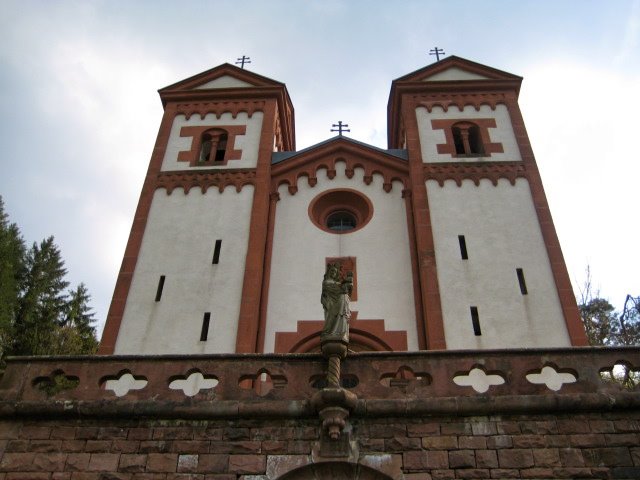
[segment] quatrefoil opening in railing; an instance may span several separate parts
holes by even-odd
[[[310,377],[309,384],[312,388],[320,390],[329,386],[327,379],[325,374],[317,374]],[[356,387],[359,383],[359,378],[355,375],[349,374],[341,375],[340,380],[340,384],[342,388],[350,389]]]
[[[382,374],[379,381],[384,386],[392,388],[407,389],[410,385],[423,386],[431,385],[431,376],[425,372],[414,372],[412,368],[407,366],[400,366],[396,372],[391,372]]]
[[[254,375],[244,375],[240,377],[238,385],[245,390],[253,390],[260,396],[265,396],[273,390],[282,389],[288,384],[287,378],[283,375],[271,374],[267,369],[261,369]]]
[[[556,365],[549,364],[544,366],[541,370],[533,371],[525,376],[528,381],[533,384],[545,384],[550,390],[559,391],[565,383],[575,383],[577,380],[577,373],[569,370],[564,370],[558,369]]]
[[[455,374],[453,380],[455,384],[461,386],[469,386],[479,393],[485,393],[490,387],[504,384],[505,380],[504,376],[497,372],[491,372],[487,373],[483,366],[475,366],[466,374]]]
[[[111,390],[116,396],[121,397],[127,395],[130,391],[144,389],[148,382],[147,377],[141,376],[134,376],[129,370],[124,370],[113,376],[103,377],[100,382],[106,390]]]
[[[187,375],[171,377],[169,381],[169,388],[173,390],[182,390],[185,395],[189,397],[195,396],[197,394],[202,390],[209,390],[215,388],[219,382],[216,376],[210,375],[204,375],[198,370],[193,370]]]
[[[612,366],[600,370],[599,373],[601,378],[604,382],[617,385],[628,390],[635,390],[639,384],[640,386],[640,368],[636,368],[627,362],[625,361],[619,361]]]
[[[79,379],[77,376],[65,375],[64,370],[56,370],[52,372],[50,376],[42,377],[37,377],[32,383],[34,387],[46,393],[47,397],[53,396],[61,392],[75,389],[79,384]]]

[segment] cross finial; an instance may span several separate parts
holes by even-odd
[[[250,58],[250,57],[244,55],[241,57],[236,59],[238,60],[234,63],[237,65],[240,65],[240,68],[244,69],[244,65],[250,63],[251,63]]]
[[[438,62],[440,59],[440,55],[443,55],[444,57],[445,53],[444,50],[436,46],[435,48],[430,50],[429,53],[429,55],[435,55]]]
[[[343,132],[350,132],[350,129],[344,127],[349,127],[349,125],[347,124],[343,124],[341,120],[336,124],[332,124],[333,128],[329,131],[334,132],[338,132],[341,137]]]

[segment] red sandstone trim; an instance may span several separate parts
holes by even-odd
[[[460,155],[456,154],[456,149],[453,136],[452,128],[454,124],[461,122],[469,123],[477,125],[479,129],[484,150],[484,155],[475,155],[478,157],[491,156],[491,153],[504,153],[502,143],[491,142],[491,138],[489,132],[489,128],[496,128],[496,122],[494,118],[488,118],[484,119],[476,118],[471,119],[432,119],[431,122],[433,130],[443,129],[446,140],[446,144],[436,144],[437,154],[449,154],[453,157],[466,157],[466,155]]]
[[[419,266],[416,243],[415,226],[411,198],[411,190],[405,189],[402,196],[405,202],[405,206],[407,219],[408,237],[410,252],[413,282],[413,290],[416,324],[416,329],[418,336],[418,348],[424,351],[427,347],[426,340],[425,323],[423,315],[423,309],[420,282]]]
[[[116,343],[126,303],[141,245],[156,185],[155,186],[157,176],[160,171],[175,115],[175,104],[169,104],[165,110],[139,200],[121,267],[117,280],[98,352],[101,355],[109,355],[114,353]]]
[[[407,351],[407,331],[386,331],[383,320],[357,320],[357,312],[353,311],[349,324],[350,349],[360,349],[366,351]],[[324,320],[310,320],[308,321],[297,321],[297,332],[276,332],[275,339],[275,353],[304,353],[320,351],[320,335],[324,324]]]
[[[232,118],[236,118],[240,113],[245,112],[250,119],[254,113],[263,111],[265,105],[265,101],[222,101],[215,102],[180,103],[177,107],[177,114],[184,115],[188,121],[192,115],[198,115],[202,120],[208,114],[214,114],[219,119],[225,113],[231,113]]]
[[[302,153],[287,161],[274,165],[272,169],[272,191],[277,191],[280,185],[286,184],[290,194],[294,195],[297,191],[297,183],[301,177],[307,177],[308,184],[312,187],[317,184],[316,172],[320,169],[326,169],[328,178],[333,179],[336,174],[336,163],[340,161],[346,163],[345,175],[349,178],[353,178],[356,167],[364,170],[363,182],[368,185],[373,181],[373,174],[379,174],[383,176],[383,189],[387,192],[391,191],[393,181],[400,181],[406,189],[408,180],[407,163],[393,156],[339,138],[319,147]]]
[[[213,126],[209,125],[207,126],[182,126],[180,133],[180,137],[192,137],[191,150],[178,152],[177,162],[188,162],[192,167],[203,166],[225,166],[231,160],[237,160],[241,159],[242,151],[234,149],[236,136],[246,134],[246,125],[217,125]],[[198,162],[199,158],[202,141],[202,135],[209,130],[222,130],[228,134],[227,146],[223,160],[218,162]]]
[[[265,250],[264,269],[262,285],[262,291],[257,339],[257,353],[264,353],[265,343],[266,322],[267,318],[270,280],[270,274],[272,258],[274,230],[277,211],[277,203],[280,197],[278,193],[271,193],[270,197],[269,218],[268,223],[267,244]]]
[[[430,213],[426,188],[424,180],[424,166],[421,153],[419,134],[415,109],[415,100],[406,98],[402,102],[402,112],[404,112],[412,193],[411,197],[413,214],[415,225],[415,240],[417,253],[419,274],[419,285],[421,292],[421,305],[423,316],[426,348],[431,349],[446,349],[446,344],[436,262],[434,241],[430,218]]]
[[[575,346],[587,346],[588,342],[584,326],[581,321],[576,301],[562,252],[535,159],[528,137],[521,112],[517,103],[516,96],[512,94],[507,105],[512,122],[515,135],[521,155],[527,171],[532,198],[537,215],[559,297],[571,344]]]
[[[424,180],[436,180],[441,187],[446,180],[454,180],[458,186],[461,186],[463,180],[472,180],[477,187],[481,179],[489,179],[495,187],[500,179],[506,179],[514,186],[517,178],[527,178],[527,172],[523,162],[489,162],[482,161],[478,162],[468,162],[424,163]]]
[[[335,234],[349,234],[359,230],[368,224],[372,217],[374,212],[373,205],[369,198],[361,192],[350,189],[331,189],[323,192],[315,197],[310,203],[308,209],[308,214],[313,224],[318,228],[328,233]],[[332,213],[341,210],[348,211],[355,216],[357,221],[355,229],[344,231],[338,231],[332,230],[326,226],[327,217]]]
[[[275,102],[269,102],[265,107],[256,172],[256,184],[250,221],[250,229],[244,277],[241,297],[242,301],[240,310],[236,343],[236,353],[251,353],[259,351],[259,332],[261,304],[264,293],[262,289],[264,276],[269,273],[265,268],[269,219],[269,202],[271,171],[271,161],[275,120],[277,109]]]
[[[256,177],[256,173],[254,169],[244,169],[222,170],[205,170],[169,171],[159,173],[157,177],[156,189],[165,188],[169,196],[175,188],[182,188],[185,194],[189,193],[190,189],[198,187],[204,193],[211,187],[217,187],[221,193],[227,186],[231,186],[235,187],[236,192],[240,192],[245,185],[255,185]]]

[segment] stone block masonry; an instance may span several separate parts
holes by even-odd
[[[196,479],[201,480],[268,480],[298,473],[306,475],[332,465],[334,469],[349,463],[361,465],[356,474],[364,478],[447,479],[470,478],[479,479],[502,478],[536,479],[545,478],[640,478],[640,411],[626,411],[615,413],[555,414],[526,415],[371,418],[352,418],[352,438],[356,443],[357,458],[319,458],[315,450],[320,434],[318,421],[314,418],[291,420],[259,419],[226,420],[134,419],[85,419],[69,418],[47,419],[23,418],[4,420],[0,423],[0,480],[39,479],[97,480],[101,479],[140,480]]]
[[[288,480],[330,478],[414,480],[461,479],[640,479],[640,390],[638,384],[640,348],[611,349],[562,349],[465,352],[422,352],[348,355],[343,369],[358,400],[345,425],[343,447],[328,448],[319,417],[310,400],[317,390],[313,383],[324,370],[324,360],[317,355],[240,355],[173,357],[57,357],[9,359],[0,383],[0,480]],[[184,380],[196,374],[200,391],[184,391]],[[627,377],[620,377],[621,368],[626,368]],[[266,372],[262,381],[255,372]]]

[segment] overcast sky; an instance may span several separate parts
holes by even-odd
[[[331,123],[341,120],[350,125],[352,138],[386,149],[386,105],[392,80],[435,61],[427,52],[436,45],[453,54],[525,77],[519,100],[574,287],[582,284],[587,264],[601,293],[620,310],[626,294],[640,295],[638,245],[640,226],[638,219],[640,168],[638,113],[640,106],[640,1],[388,1],[368,0],[276,1],[4,1],[0,2],[0,191],[12,221],[18,223],[28,244],[53,234],[62,251],[72,284],[86,282],[102,329],[162,113],[158,89],[245,54],[252,58],[248,69],[286,84],[295,107],[298,150],[329,138]]]

